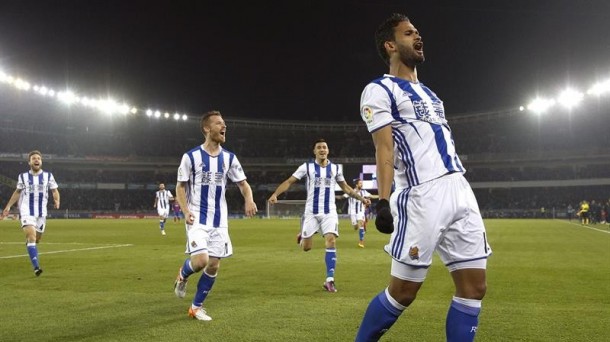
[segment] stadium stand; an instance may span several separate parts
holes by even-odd
[[[61,185],[63,210],[105,212],[111,211],[142,212],[152,211],[152,201],[157,182],[165,182],[173,190],[177,167],[183,152],[202,142],[197,116],[185,122],[137,116],[108,116],[82,108],[77,110],[40,99],[4,96],[0,108],[0,163],[0,198],[6,200],[12,191],[16,174],[28,168],[24,158],[30,150],[39,149],[44,153],[44,168],[53,172]],[[492,114],[461,115],[449,119],[456,140],[461,143],[457,147],[485,217],[537,217],[542,206],[558,217],[563,217],[568,203],[575,207],[583,199],[594,200],[607,205],[610,194],[610,163],[609,104],[597,102],[579,109],[578,113],[550,113],[543,117],[524,112],[509,111]],[[259,208],[264,208],[266,199],[272,190],[312,153],[307,147],[320,136],[327,140],[331,149],[330,159],[343,165],[348,179],[358,175],[363,164],[374,164],[374,148],[370,135],[356,114],[353,122],[330,123],[318,122],[283,122],[233,118],[227,113],[225,117],[228,128],[226,149],[236,152],[249,178]],[[230,186],[227,191],[228,201],[238,201],[228,206],[238,213],[242,205],[236,187]],[[283,195],[281,199],[303,199],[305,187],[297,187]]]

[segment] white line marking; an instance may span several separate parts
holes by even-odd
[[[70,252],[78,251],[97,250],[102,249],[113,248],[126,247],[133,246],[133,244],[123,244],[121,245],[111,245],[94,247],[63,250],[47,252],[40,252],[39,255],[48,254],[54,254]],[[21,254],[23,255],[2,256],[0,259],[6,259],[22,257],[26,257],[29,255],[27,254]]]
[[[604,233],[610,234],[610,231],[600,229],[589,226],[571,222],[567,221],[568,222],[561,220],[555,220],[563,223],[571,225],[582,228],[585,228],[597,231]]]

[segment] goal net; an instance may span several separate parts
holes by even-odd
[[[266,218],[299,218],[303,215],[306,203],[306,200],[278,200],[276,204],[271,204],[267,201],[266,208]]]

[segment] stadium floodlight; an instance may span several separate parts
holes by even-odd
[[[606,81],[596,83],[586,92],[589,93],[587,94],[600,96],[601,95],[610,93],[610,80],[606,80]]]
[[[171,115],[167,112],[164,113],[164,118],[168,119],[170,116]]]
[[[173,115],[173,119],[175,120],[179,120],[180,118],[180,114],[176,113]]]
[[[519,108],[519,112],[520,110],[521,112],[525,110],[525,107],[524,106],[520,106]]]
[[[154,116],[155,118],[159,118],[161,116],[161,112],[157,110],[157,111],[154,112]]]
[[[127,115],[130,111],[130,107],[126,104],[121,104],[119,108],[119,112],[124,115]]]
[[[555,100],[551,99],[537,98],[531,102],[527,107],[527,109],[537,114],[541,114],[545,112],[555,104]]]
[[[147,109],[145,113],[146,113],[146,115],[150,117],[151,116],[153,115],[153,111],[151,109]]]
[[[579,104],[583,100],[584,94],[578,91],[571,88],[568,88],[560,93],[557,100],[561,105],[568,109],[572,108]]]
[[[56,93],[59,100],[68,105],[70,105],[74,103],[79,101],[79,99],[72,91],[68,90],[65,91]]]
[[[30,83],[20,78],[18,78],[14,81],[14,85],[17,89],[22,90],[29,91],[29,90],[31,87]]]
[[[183,121],[186,121],[188,118],[189,117],[185,114],[183,114],[182,117]]]
[[[136,107],[132,107],[130,110],[131,113],[133,114],[137,114],[138,110]]]

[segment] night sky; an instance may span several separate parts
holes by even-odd
[[[311,121],[359,121],[359,97],[364,86],[387,71],[387,67],[377,55],[373,35],[378,24],[393,12],[406,13],[423,36],[426,63],[418,67],[419,79],[444,100],[448,117],[524,106],[536,94],[554,96],[559,89],[569,84],[584,90],[596,80],[610,78],[610,1],[454,1],[213,1],[157,1],[97,1],[13,1],[0,3],[0,69],[59,90],[69,87],[82,95],[108,94],[142,108],[149,107],[198,115],[207,110],[218,109],[227,117],[236,118]]]

